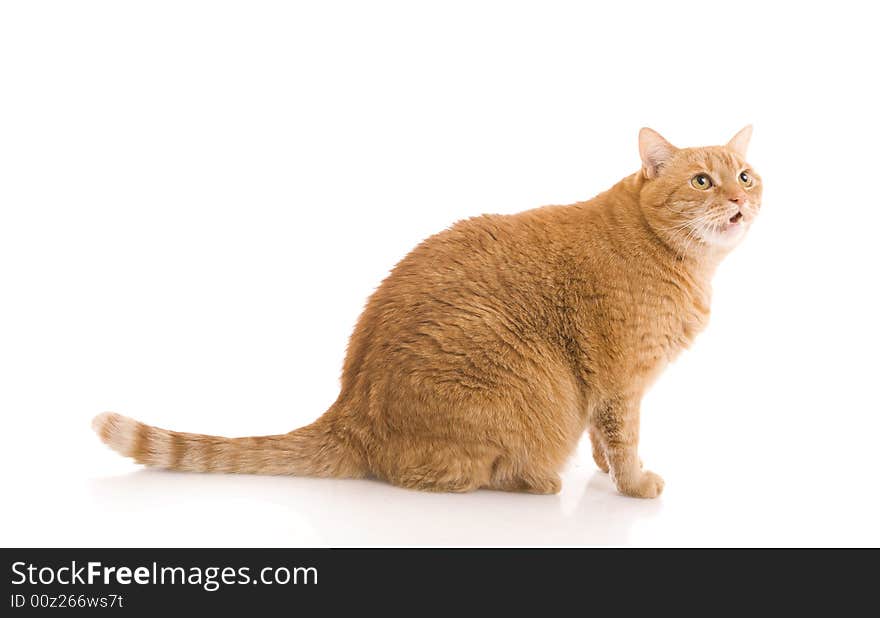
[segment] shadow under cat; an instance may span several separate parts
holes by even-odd
[[[626,545],[632,529],[640,520],[654,518],[662,508],[662,502],[620,498],[607,474],[572,464],[564,476],[565,487],[560,495],[531,495],[482,490],[466,494],[438,494],[401,489],[374,480],[344,480],[238,475],[199,475],[148,469],[92,481],[91,490],[108,515],[125,520],[133,512],[139,520],[146,515],[158,531],[172,528],[187,534],[191,546],[301,546],[304,539],[312,539],[310,546],[494,546]],[[195,509],[205,509],[211,513],[209,522]],[[115,541],[125,544],[123,533]]]

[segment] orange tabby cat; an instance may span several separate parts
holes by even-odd
[[[487,215],[465,220],[423,242],[401,261],[369,300],[349,343],[338,400],[316,422],[285,435],[231,439],[157,429],[112,412],[97,416],[92,425],[106,444],[139,463],[177,470],[353,477],[375,476],[404,487],[435,491],[468,491],[481,488],[555,494],[561,487],[559,472],[588,428],[597,465],[611,475],[621,494],[654,498],[664,489],[660,475],[642,469],[638,455],[640,400],[647,387],[705,325],[709,314],[710,279],[718,263],[741,239],[760,209],[761,180],[744,159],[752,128],[746,127],[724,146],[677,149],[652,129],[642,129],[638,139],[643,168],[591,200],[567,206],[548,206],[513,215]]]

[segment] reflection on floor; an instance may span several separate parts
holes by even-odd
[[[560,495],[542,496],[485,491],[464,494],[434,494],[400,489],[374,480],[342,480],[172,473],[155,470],[138,470],[121,476],[94,480],[91,484],[92,495],[106,513],[139,513],[138,520],[148,519],[157,531],[173,530],[174,541],[188,539],[190,544],[280,545],[345,546],[359,545],[424,546],[528,546],[605,544],[624,545],[630,541],[630,529],[639,519],[654,517],[662,508],[662,501],[626,499],[617,494],[607,474],[575,469],[566,476],[567,490]],[[187,530],[180,528],[183,520],[201,522]],[[236,528],[224,534],[222,526]],[[222,521],[221,529],[213,529]]]

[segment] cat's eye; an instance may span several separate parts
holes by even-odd
[[[698,174],[691,179],[691,185],[695,188],[701,190],[706,190],[712,187],[713,183],[711,179],[708,175],[704,174]]]
[[[744,171],[738,175],[739,182],[744,186],[748,187],[752,186],[754,182],[753,178],[748,172]]]

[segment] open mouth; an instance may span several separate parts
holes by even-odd
[[[744,214],[740,211],[739,211],[718,227],[718,232],[722,235],[728,238],[738,237],[740,233],[744,230],[745,223]]]

